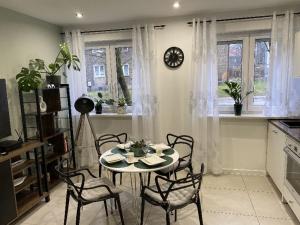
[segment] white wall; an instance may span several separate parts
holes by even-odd
[[[60,41],[60,28],[56,26],[47,23],[19,13],[0,7],[0,78],[6,79],[8,92],[8,98],[9,104],[12,133],[15,137],[14,129],[22,129],[21,122],[17,85],[15,77],[18,72],[20,71],[22,66],[27,67],[30,59],[39,58],[45,59],[48,62],[53,61],[56,56],[58,49],[58,45]]]

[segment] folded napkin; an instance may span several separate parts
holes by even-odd
[[[126,158],[120,154],[110,154],[112,155],[108,155],[103,157],[106,162],[108,163],[112,163],[124,160]]]
[[[133,143],[131,140],[130,142],[128,142],[124,144],[118,144],[117,147],[121,149],[129,148]]]
[[[148,165],[156,165],[166,161],[167,160],[163,159],[156,155],[152,155],[149,157],[143,158],[142,161]]]
[[[170,146],[167,145],[163,143],[159,143],[161,144],[156,144],[152,146],[151,146],[154,150],[158,151],[157,150],[163,151],[171,148],[170,147]]]

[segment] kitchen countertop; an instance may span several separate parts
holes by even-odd
[[[295,140],[295,141],[300,142],[300,128],[288,128],[288,127],[281,123],[279,122],[281,121],[285,121],[283,120],[269,120],[269,122],[276,126],[278,128],[285,133]]]

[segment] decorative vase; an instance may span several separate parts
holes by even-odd
[[[117,109],[117,113],[120,114],[126,114],[126,105],[124,106],[118,106]]]
[[[47,111],[47,105],[43,99],[43,97],[41,96],[39,96],[39,100],[40,112],[42,112],[42,113]]]
[[[46,75],[46,83],[49,85],[54,85],[55,87],[59,87],[61,83],[61,76],[57,75]]]
[[[96,104],[95,107],[96,114],[102,114],[102,104]]]
[[[135,148],[131,147],[131,153],[132,151],[134,153],[134,157],[142,157],[146,154],[145,153],[142,148]]]
[[[234,111],[236,116],[241,116],[243,104],[234,104]]]

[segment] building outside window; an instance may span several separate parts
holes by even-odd
[[[94,76],[95,78],[98,77],[105,77],[105,65],[101,64],[103,65],[93,65],[94,72]]]

